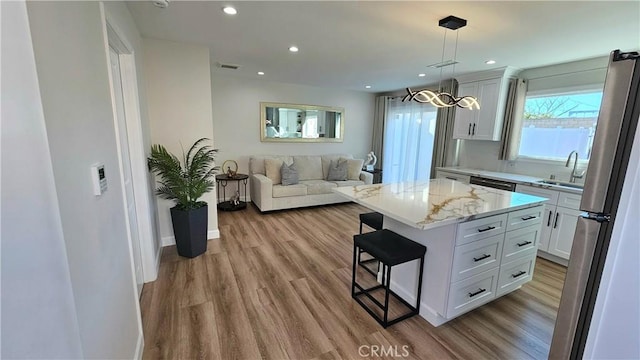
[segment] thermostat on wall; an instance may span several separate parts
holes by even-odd
[[[107,183],[104,165],[105,164],[99,163],[91,166],[91,173],[93,182],[94,194],[98,196],[102,195],[107,189]]]

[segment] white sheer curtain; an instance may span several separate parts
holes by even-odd
[[[428,180],[430,177],[432,157],[436,124],[437,109],[431,105],[414,102],[402,102],[402,98],[391,98],[388,103],[384,134],[383,169],[383,183],[394,182]]]

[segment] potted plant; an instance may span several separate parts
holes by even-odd
[[[198,201],[200,197],[214,188],[214,176],[219,167],[214,165],[215,157],[218,150],[203,144],[208,138],[202,138],[197,140],[183,157],[182,161],[176,156],[168,152],[164,146],[156,144],[152,146],[151,155],[148,160],[149,169],[158,176],[159,186],[155,192],[162,198],[176,201],[176,205],[170,209],[174,233],[178,254],[185,257],[193,258],[205,252],[207,247],[207,237],[208,207],[206,202]]]

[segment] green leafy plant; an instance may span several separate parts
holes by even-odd
[[[163,198],[176,201],[178,209],[187,210],[199,208],[207,204],[203,201],[197,201],[200,197],[214,188],[214,176],[219,167],[214,165],[215,157],[218,150],[202,143],[210,139],[202,138],[195,142],[185,155],[184,150],[182,161],[176,156],[168,152],[164,146],[156,144],[152,146],[151,155],[148,159],[148,168],[159,177],[159,186],[156,191],[157,195]]]

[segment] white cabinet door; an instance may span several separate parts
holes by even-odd
[[[496,126],[498,121],[497,116],[501,78],[481,81],[478,84],[478,99],[480,103],[480,107],[476,121],[472,125],[472,139],[477,140],[500,140],[501,126]]]
[[[464,108],[456,108],[453,138],[456,139],[472,139],[472,129],[473,125],[476,121],[478,114],[478,110],[472,110]],[[460,84],[458,91],[458,97],[467,96],[471,96],[478,97],[478,82],[473,82],[471,83]]]
[[[552,205],[545,205],[544,209],[543,218],[543,222],[541,230],[539,244],[538,249],[547,252],[549,251],[549,243],[554,223],[554,219],[556,210],[556,206]]]
[[[548,252],[565,259],[569,259],[574,235],[578,219],[582,211],[561,207],[557,207],[554,219],[553,229],[549,244]]]

